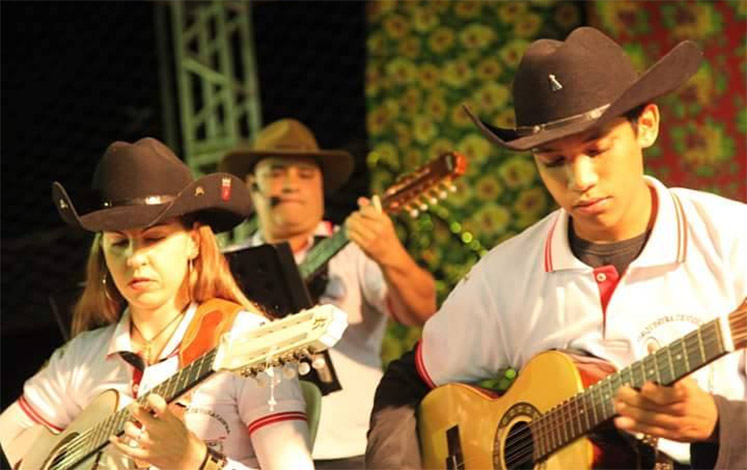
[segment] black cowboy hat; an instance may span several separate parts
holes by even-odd
[[[696,72],[702,59],[701,50],[691,41],[682,41],[643,74],[638,74],[622,48],[613,40],[598,30],[590,27],[576,28],[564,41],[541,39],[534,42],[525,51],[514,79],[513,96],[517,127],[512,129],[494,127],[481,120],[465,105],[466,113],[491,141],[510,150],[528,150],[554,140],[600,126],[636,107],[646,103],[677,88]]]
[[[134,143],[114,142],[106,150],[96,166],[90,190],[78,197],[78,210],[61,183],[53,182],[52,189],[53,201],[64,221],[70,225],[92,231],[114,231],[150,226],[173,217],[193,214],[198,220],[211,226],[215,232],[227,231],[240,223],[251,211],[250,194],[242,181],[227,173],[213,173],[194,180],[188,167],[164,144],[153,138],[143,138]]]
[[[324,150],[320,149],[312,132],[302,123],[294,119],[281,119],[270,124],[260,131],[251,145],[243,144],[238,148],[228,153],[222,160],[218,169],[232,174],[243,179],[248,174],[252,172],[257,162],[263,158],[274,156],[294,156],[313,157],[320,165],[322,170],[324,189],[325,193],[331,193],[338,189],[350,176],[353,170],[354,160],[351,154],[342,150]]]

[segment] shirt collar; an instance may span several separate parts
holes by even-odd
[[[108,349],[107,356],[125,352],[134,353],[130,334],[131,316],[128,308],[126,308],[115,328],[113,336]],[[197,304],[192,302],[189,306],[179,325],[163,349],[158,359],[159,361],[172,355],[176,352],[189,325],[197,309]]]
[[[629,264],[638,267],[663,265],[684,262],[687,246],[687,235],[685,215],[680,201],[674,193],[670,191],[658,180],[645,175],[646,184],[655,190],[658,204],[658,209],[652,232],[641,254]],[[560,209],[551,224],[544,246],[544,268],[545,272],[574,269],[590,270],[591,268],[580,261],[573,255],[568,238],[568,226],[570,218],[567,211]]]

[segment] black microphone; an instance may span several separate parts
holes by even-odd
[[[281,198],[277,196],[266,196],[260,189],[256,182],[252,182],[250,187],[251,191],[258,193],[267,199],[270,207],[276,206],[281,203]]]

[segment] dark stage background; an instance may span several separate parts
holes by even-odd
[[[49,304],[49,294],[72,285],[81,278],[90,235],[65,228],[51,202],[50,185],[56,179],[73,191],[88,186],[94,166],[108,144],[116,140],[132,141],[147,135],[163,138],[153,2],[21,2],[1,3],[2,114],[1,145],[2,204],[1,303],[1,407],[5,407],[18,397],[24,379],[31,375],[63,340]],[[363,83],[365,52],[365,19],[363,2],[257,2],[252,9],[263,118],[264,123],[283,117],[297,117],[312,128],[323,148],[349,147],[358,160],[354,179],[328,203],[328,217],[339,222],[353,207],[355,195],[365,193],[368,183],[365,167],[365,109]]]

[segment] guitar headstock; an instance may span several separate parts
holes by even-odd
[[[214,370],[229,370],[245,376],[253,376],[269,368],[296,362],[333,346],[340,340],[347,325],[347,315],[337,307],[328,304],[314,307],[267,323],[257,328],[244,332],[226,334],[221,339],[213,365]]]
[[[412,217],[416,217],[420,211],[426,210],[429,204],[434,204],[439,199],[444,199],[450,190],[455,192],[456,188],[451,181],[465,173],[467,165],[466,157],[459,153],[452,151],[443,154],[427,164],[403,176],[393,185],[388,188],[381,197],[382,209],[388,213],[397,213],[403,210],[408,211]]]
[[[729,314],[728,319],[732,337],[733,344],[735,349],[747,348],[747,298],[745,298],[738,308]]]

